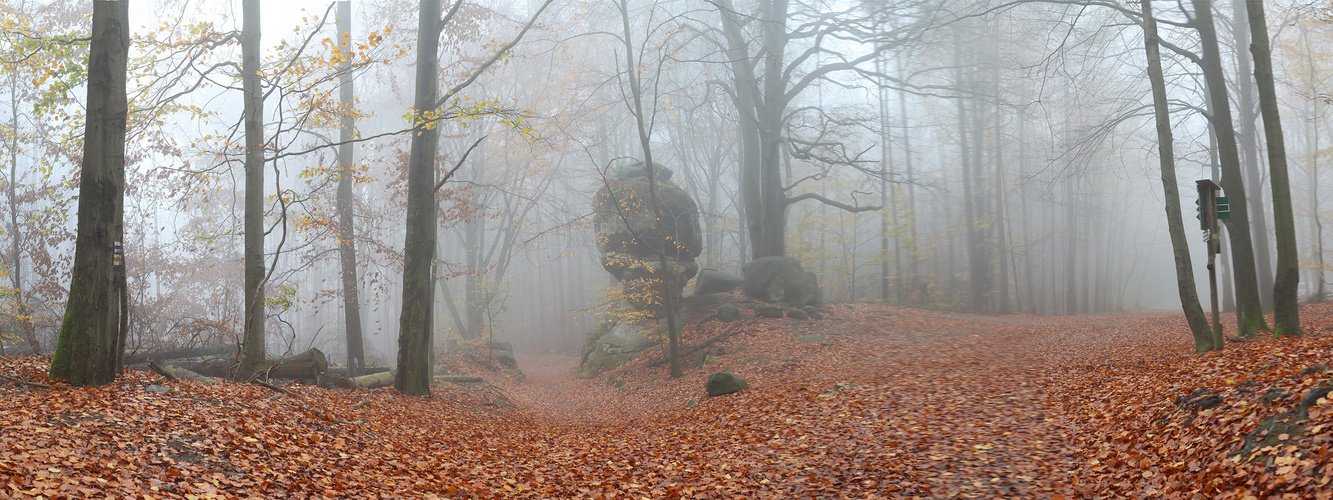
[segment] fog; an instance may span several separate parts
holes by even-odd
[[[462,5],[442,35],[440,87],[463,86],[440,128],[437,173],[458,169],[440,189],[434,320],[436,344],[493,336],[528,352],[579,352],[587,332],[618,309],[619,283],[603,268],[592,225],[592,199],[612,165],[644,159],[629,80],[643,82],[641,114],[653,157],[697,203],[704,246],[698,265],[738,275],[757,252],[745,205],[746,121],[756,118],[739,104],[759,99],[758,131],[772,134],[782,201],[786,253],[817,274],[827,302],[864,301],[988,314],[1058,315],[1180,310],[1145,54],[1137,2],[1104,6],[940,0],[791,2],[771,0],[629,2],[627,23],[615,2],[553,2],[499,63],[479,69],[541,9],[541,1],[481,1]],[[339,71],[352,75],[357,100],[345,113],[356,117],[354,213],[361,315],[368,362],[393,364],[401,307],[406,177],[418,23],[416,3],[382,0],[352,2],[351,69],[339,69],[333,4],[292,0],[263,3],[266,185],[267,349],[276,356],[318,347],[335,360],[346,359],[336,204]],[[125,255],[132,306],[129,348],[239,342],[242,327],[243,135],[239,61],[240,2],[132,1],[131,120],[127,158]],[[3,248],[9,318],[28,317],[44,350],[51,350],[68,293],[86,87],[73,67],[86,60],[86,45],[17,63],[23,37],[1,39],[6,197]],[[1267,2],[1301,263],[1301,298],[1323,298],[1322,157],[1325,116],[1324,69],[1333,33],[1322,11],[1304,4]],[[1158,2],[1161,36],[1174,50],[1162,50],[1181,205],[1199,294],[1207,301],[1206,254],[1194,209],[1195,179],[1217,179],[1218,158],[1204,113],[1209,109],[1199,66],[1187,55],[1200,53],[1200,40],[1178,3]],[[1237,42],[1232,1],[1214,6],[1248,189],[1259,272],[1271,282],[1276,254],[1266,146],[1252,79],[1235,77],[1249,43]],[[32,36],[87,35],[87,2],[7,2]],[[1229,249],[1217,267],[1223,306],[1233,308]],[[746,70],[772,86],[743,87]],[[12,323],[4,340],[11,347],[23,342]],[[785,26],[764,16],[785,5]],[[739,23],[740,40],[725,25],[727,14]]]

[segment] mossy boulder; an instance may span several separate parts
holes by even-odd
[[[727,372],[717,372],[710,375],[704,388],[709,396],[718,396],[732,393],[747,389],[749,389],[748,383],[741,377],[735,373]]]
[[[727,303],[718,306],[716,312],[717,316],[715,317],[722,322],[732,322],[740,320],[742,316],[739,308],[734,304]]]
[[[591,333],[586,341],[580,366],[580,376],[590,378],[624,364],[641,352],[657,346],[661,341],[656,335],[658,327],[653,325],[648,326],[607,322]]]
[[[795,308],[801,308],[807,305],[819,303],[822,299],[822,293],[819,288],[817,276],[813,273],[804,271],[796,259],[783,256],[775,256],[757,259],[746,264],[744,268],[743,289],[746,295],[767,302],[779,302]]]

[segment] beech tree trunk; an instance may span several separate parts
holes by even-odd
[[[61,325],[49,371],[53,378],[65,379],[78,386],[102,385],[114,381],[122,359],[124,347],[120,330],[120,296],[125,292],[118,284],[116,268],[124,262],[113,255],[123,236],[123,203],[127,106],[126,85],[129,42],[128,1],[94,1],[92,30],[88,65],[87,110],[79,191],[77,233],[69,299]]]
[[[260,78],[260,0],[243,0],[243,25],[241,38],[242,52],[242,73],[244,100],[245,157],[244,260],[244,326],[242,356],[237,378],[244,381],[263,368],[266,360],[264,274],[264,202],[263,97]]]
[[[1202,68],[1210,100],[1214,110],[1210,118],[1217,136],[1221,168],[1221,186],[1230,200],[1231,216],[1226,225],[1232,254],[1233,274],[1235,287],[1238,334],[1242,336],[1253,336],[1267,327],[1260,302],[1255,264],[1254,248],[1251,237],[1247,197],[1231,115],[1225,80],[1222,73],[1218,44],[1209,0],[1193,0],[1195,15],[1194,26],[1200,34],[1202,43]]]
[[[1251,0],[1232,0],[1233,18],[1231,23],[1236,50],[1237,75],[1236,80],[1238,92],[1236,97],[1239,119],[1239,134],[1238,141],[1246,185],[1251,194],[1249,204],[1252,237],[1254,245],[1257,282],[1262,309],[1266,311],[1273,307],[1272,288],[1274,284],[1274,277],[1268,237],[1268,229],[1262,193],[1262,169],[1259,161],[1256,107],[1255,101],[1254,72],[1251,58],[1247,48],[1256,36],[1251,34],[1250,25],[1247,21],[1246,6]]]
[[[1161,176],[1166,204],[1166,214],[1176,270],[1178,290],[1186,318],[1194,338],[1196,352],[1223,349],[1220,332],[1213,332],[1198,297],[1180,202],[1179,186],[1175,172],[1173,139],[1165,84],[1159,51],[1157,27],[1152,13],[1151,0],[1143,0],[1141,6],[1144,22],[1145,49],[1147,53],[1148,75],[1151,83],[1156,124]]]
[[[353,114],[354,87],[350,72],[350,58],[340,63],[340,101],[342,116],[340,126],[339,162],[341,169],[337,191],[337,200],[339,223],[339,239],[347,360],[346,365],[353,376],[360,375],[364,368],[364,345],[360,314],[354,227],[354,197],[353,192],[354,144],[350,142],[355,136],[355,118]],[[351,9],[349,0],[340,0],[338,4],[337,21],[340,45],[344,51],[351,51]]]
[[[407,395],[430,395],[430,369],[429,363],[432,335],[433,296],[432,263],[437,232],[436,207],[433,190],[435,181],[434,167],[439,138],[438,127],[433,123],[426,125],[427,113],[435,110],[438,91],[438,51],[442,9],[440,0],[421,0],[419,11],[419,29],[416,64],[414,111],[415,131],[411,140],[408,168],[408,187],[402,297],[397,362],[399,372],[394,381],[395,388]]]
[[[1277,265],[1274,283],[1274,336],[1300,335],[1298,290],[1300,271],[1286,154],[1273,73],[1263,0],[1247,0],[1248,19],[1253,37],[1251,47],[1254,56],[1255,70],[1254,75],[1257,83],[1268,151],[1277,249]]]

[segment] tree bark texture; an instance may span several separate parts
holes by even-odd
[[[1253,245],[1250,230],[1248,202],[1226,88],[1221,66],[1219,49],[1211,10],[1212,2],[1208,0],[1192,0],[1195,11],[1194,27],[1199,31],[1202,43],[1202,68],[1214,111],[1209,118],[1217,135],[1221,174],[1220,185],[1231,201],[1231,218],[1226,225],[1231,246],[1234,281],[1237,305],[1238,335],[1251,336],[1267,327],[1260,302]]]
[[[49,374],[81,386],[108,384],[114,380],[123,354],[120,331],[120,297],[113,246],[120,243],[123,232],[123,205],[127,104],[126,85],[129,42],[128,1],[99,1],[94,2],[92,36],[89,51],[87,112],[79,191],[77,233],[69,299],[58,336]]]
[[[1286,152],[1275,87],[1263,0],[1247,0],[1248,17],[1253,39],[1251,47],[1254,56],[1255,72],[1268,151],[1277,251],[1277,264],[1274,282],[1274,336],[1300,335],[1298,289],[1300,273]]]
[[[264,276],[264,177],[263,96],[260,78],[260,0],[243,0],[243,25],[241,38],[242,52],[242,77],[244,101],[245,159],[244,255],[244,325],[241,360],[237,377],[244,381],[264,367],[266,359]]]
[[[415,131],[411,140],[408,168],[408,186],[402,303],[397,356],[398,374],[394,382],[394,387],[406,395],[429,395],[431,370],[429,365],[430,351],[433,347],[431,327],[433,303],[432,263],[437,232],[436,205],[433,191],[435,159],[439,138],[436,123],[427,123],[428,114],[434,114],[438,91],[438,53],[442,9],[440,0],[421,0],[419,11],[419,31],[417,48],[414,107]]]
[[[1151,0],[1143,0],[1141,6],[1144,22],[1145,49],[1147,54],[1148,74],[1152,88],[1153,102],[1159,146],[1160,170],[1166,204],[1166,213],[1177,277],[1178,291],[1186,318],[1194,338],[1196,352],[1222,349],[1223,345],[1214,342],[1214,335],[1198,297],[1186,232],[1183,224],[1178,181],[1175,173],[1173,139],[1165,84],[1159,51],[1157,27],[1152,15]]]

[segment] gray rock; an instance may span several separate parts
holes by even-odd
[[[694,291],[694,295],[700,295],[726,292],[736,289],[744,284],[744,279],[740,277],[724,272],[711,269],[703,269],[699,273],[696,279]]]
[[[823,320],[823,315],[814,305],[808,305],[800,309],[805,312],[809,319],[816,320]]]
[[[771,302],[785,301],[789,283],[795,285],[802,279],[803,273],[800,263],[794,258],[782,256],[773,256],[754,260],[746,264],[743,269],[743,289],[745,294],[760,300]]]
[[[154,385],[148,385],[145,389],[147,392],[159,394],[163,394],[171,392],[174,389],[167,387],[161,386],[153,384]]]
[[[767,318],[781,318],[783,315],[783,311],[781,307],[764,304],[757,304],[752,308],[757,316]]]
[[[661,341],[649,338],[649,334],[654,333],[657,327],[625,324],[617,324],[585,345],[586,354],[583,359],[580,368],[580,376],[588,378],[623,365],[640,352],[656,346]]]
[[[807,320],[811,318],[804,310],[800,309],[790,309],[786,311],[786,314],[789,318],[801,320]]]
[[[740,376],[730,372],[716,372],[709,377],[706,383],[706,391],[709,396],[718,396],[732,393],[749,388],[748,383]]]
[[[511,354],[513,351],[512,343],[506,341],[497,341],[493,340],[489,342],[489,348],[495,350],[509,351]]]
[[[518,367],[517,361],[512,351],[509,351],[497,349],[492,349],[491,354],[499,365],[506,368],[515,369]]]
[[[805,272],[796,258],[785,257],[766,257],[752,261],[744,267],[744,283],[743,288],[746,295],[768,302],[780,302],[795,308],[799,308],[822,301],[822,293],[819,288],[817,276],[811,272]]]
[[[742,316],[739,308],[733,304],[723,304],[717,307],[717,319],[722,322],[733,322],[741,319]]]
[[[820,335],[814,334],[807,334],[796,337],[796,340],[803,343],[821,343],[824,339]]]
[[[624,324],[619,324],[597,340],[596,349],[612,354],[636,353],[657,345],[661,341],[652,339],[648,336],[656,331],[656,326],[648,326]]]

